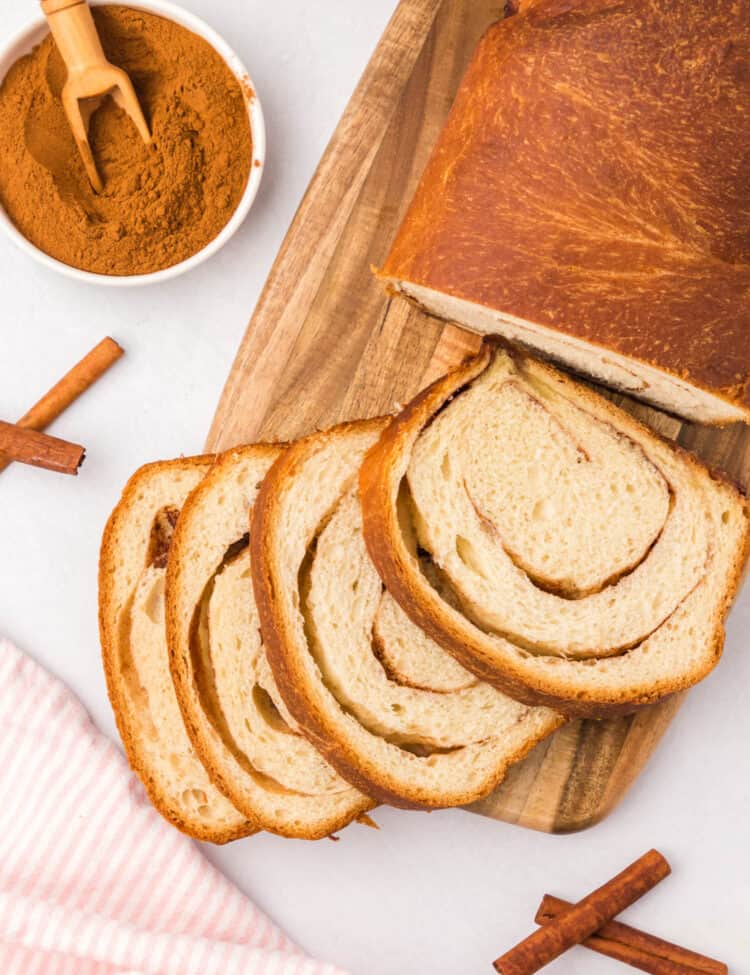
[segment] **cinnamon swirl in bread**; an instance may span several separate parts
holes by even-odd
[[[563,722],[560,715],[546,708],[532,708],[520,704],[464,671],[415,625],[384,588],[365,549],[356,477],[365,452],[375,443],[389,421],[373,420],[342,425],[294,444],[275,463],[263,483],[253,511],[250,535],[252,574],[262,633],[278,689],[291,716],[320,752],[358,789],[382,801],[405,807],[434,807],[464,804],[487,794],[503,777],[508,767]]]
[[[713,475],[693,457],[664,441],[608,401],[549,366],[493,343],[486,343],[478,356],[428,388],[394,419],[365,459],[360,477],[365,539],[372,559],[390,593],[412,620],[476,675],[527,704],[545,704],[574,715],[603,716],[659,700],[702,679],[717,662],[722,649],[725,617],[738,585],[748,546],[748,506],[737,490]]]
[[[287,837],[319,839],[341,828],[376,804],[345,782],[302,735],[288,711],[268,665],[251,586],[248,540],[249,515],[264,476],[283,451],[281,446],[254,445],[226,452],[186,500],[176,526],[170,554],[166,598],[171,670],[176,692],[193,745],[216,785],[238,809],[261,828]]]
[[[171,823],[194,838],[221,844],[255,832],[257,828],[215,787],[196,754],[185,729],[170,675],[164,616],[164,597],[166,564],[175,523],[183,502],[210,469],[212,458],[204,457],[154,463],[141,468],[129,481],[107,524],[102,542],[99,571],[99,614],[102,654],[110,700],[130,765],[142,780],[155,807]]]

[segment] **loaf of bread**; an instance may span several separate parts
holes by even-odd
[[[212,458],[189,458],[143,466],[130,480],[104,531],[99,568],[99,619],[103,661],[111,703],[130,765],[141,779],[155,807],[174,825],[194,838],[221,844],[250,834],[257,828],[215,787],[193,749],[185,729],[170,675],[164,619],[165,568],[174,526],[183,501],[207,474]]]
[[[698,422],[717,423],[750,419],[750,112],[750,4],[727,0],[702,3],[680,0],[539,0],[522,4],[518,13],[492,27],[479,44],[451,113],[381,273],[389,285],[433,313],[482,333],[499,333],[595,379]]]
[[[329,835],[373,807],[374,803],[343,780],[298,730],[279,693],[267,661],[252,593],[248,544],[249,514],[261,483],[272,463],[283,453],[283,447],[260,445],[236,449],[222,456],[185,501],[173,535],[167,573],[167,628],[173,681],[188,731],[197,754],[220,790],[256,827],[289,837],[316,839]]]
[[[302,440],[285,451],[266,476],[253,509],[250,533],[252,575],[262,634],[278,690],[290,715],[319,751],[356,787],[379,800],[406,808],[462,805],[486,795],[503,777],[509,767],[564,721],[549,708],[527,708],[471,676],[417,628],[384,588],[365,550],[356,476],[362,459],[389,423],[385,419],[346,424]]]
[[[428,388],[394,419],[363,462],[360,478],[365,537],[369,553],[388,590],[409,617],[472,672],[522,702],[547,705],[573,715],[606,716],[660,700],[701,680],[714,667],[722,651],[725,617],[737,589],[748,549],[748,507],[738,490],[713,475],[692,456],[662,440],[605,399],[556,370],[496,342],[485,342],[479,355]]]

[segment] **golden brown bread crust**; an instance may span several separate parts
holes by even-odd
[[[460,628],[442,608],[442,598],[423,577],[405,545],[395,502],[397,485],[405,474],[415,437],[453,397],[477,378],[491,365],[495,349],[502,348],[521,360],[528,357],[499,339],[485,339],[477,356],[467,359],[462,365],[426,388],[394,418],[374,447],[367,454],[360,471],[360,492],[363,516],[363,530],[368,552],[386,587],[410,618],[471,672],[517,700],[530,705],[553,707],[573,717],[606,718],[629,713],[667,698],[699,682],[713,669],[722,654],[724,635],[723,622],[740,585],[750,549],[750,529],[745,534],[744,547],[738,551],[725,589],[723,603],[717,615],[711,652],[704,658],[701,668],[677,681],[665,679],[648,688],[612,696],[584,700],[562,693],[558,682],[540,680],[531,685],[521,666],[508,659],[501,670],[488,652],[480,632],[471,626]],[[602,405],[622,426],[623,421],[655,438],[664,439],[587,387],[577,384],[550,366],[538,365],[574,389],[577,399]],[[695,456],[670,442],[670,447],[681,454],[691,465],[703,469]],[[735,486],[715,474],[743,502],[748,519],[748,504]]]
[[[213,462],[213,456],[199,456],[149,464],[139,469],[129,480],[118,503],[107,522],[102,541],[99,563],[99,623],[102,658],[108,693],[117,726],[129,764],[142,782],[152,803],[164,818],[181,831],[195,839],[220,845],[251,835],[258,831],[254,824],[247,822],[235,829],[218,830],[208,827],[197,818],[188,822],[177,807],[173,805],[153,775],[148,762],[144,760],[138,740],[127,718],[128,708],[117,660],[118,653],[113,604],[113,582],[121,532],[126,531],[130,507],[141,487],[154,474],[203,466],[207,471]]]
[[[489,30],[476,51],[445,127],[381,274],[391,282],[407,281],[544,326],[661,369],[750,412],[750,94],[750,5],[729,0],[696,3],[680,0],[538,0]]]

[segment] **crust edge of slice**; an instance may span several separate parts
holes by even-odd
[[[257,827],[238,812],[236,825],[215,829],[198,818],[191,821],[176,808],[158,782],[145,758],[136,733],[128,716],[128,707],[118,665],[114,614],[114,575],[119,536],[126,528],[127,520],[141,485],[154,474],[203,467],[208,470],[214,459],[211,454],[168,461],[160,461],[145,465],[137,470],[128,481],[106,524],[100,550],[98,570],[98,614],[101,650],[108,695],[117,727],[129,764],[142,783],[153,805],[166,820],[191,838],[220,845],[252,835],[257,832]]]

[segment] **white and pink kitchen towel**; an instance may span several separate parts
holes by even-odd
[[[96,729],[80,703],[64,686],[6,641],[0,639],[0,974],[5,975],[272,975],[345,975],[339,968],[308,959],[262,913],[204,859],[195,845],[160,819],[118,749]]]

